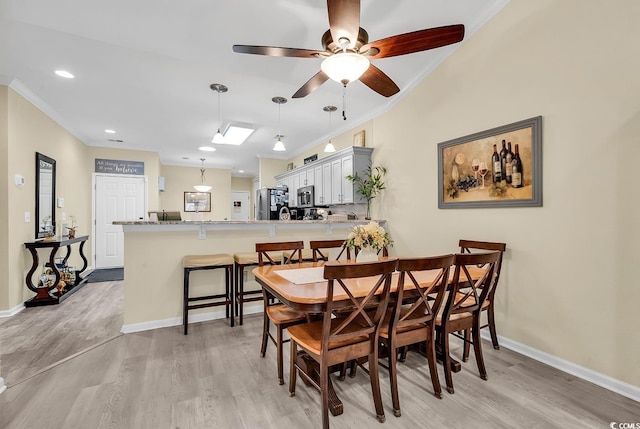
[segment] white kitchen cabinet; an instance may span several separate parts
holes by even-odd
[[[340,204],[353,203],[354,197],[354,191],[353,182],[350,181],[345,177],[353,174],[353,155],[349,154],[340,158],[336,159],[331,162],[331,172],[332,176],[331,185],[332,189],[331,194],[331,204]]]

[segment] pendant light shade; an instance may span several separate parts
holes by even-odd
[[[194,186],[194,189],[199,192],[206,192],[210,191],[212,187],[205,184],[206,178],[205,180],[204,158],[201,158],[202,166],[200,170],[201,171],[200,180],[200,184]]]
[[[278,104],[278,129],[277,140],[273,148],[274,151],[286,151],[286,147],[282,141],[282,135],[280,131],[281,120],[280,107],[281,105],[286,103],[287,99],[283,97],[273,97],[272,100],[274,103]]]
[[[218,128],[216,133],[211,141],[213,143],[220,144],[225,143],[225,139],[223,135],[220,130],[221,125],[220,120],[220,94],[228,91],[228,87],[222,84],[215,83],[210,85],[210,88],[218,93]]]
[[[330,123],[330,133],[331,131],[331,124],[332,126],[331,116],[332,112],[336,111],[338,107],[334,106],[325,106],[322,110],[329,113]],[[332,153],[336,151],[336,150],[330,138],[329,141],[325,147],[324,152],[328,153]]]

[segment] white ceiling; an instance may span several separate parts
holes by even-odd
[[[0,0],[0,83],[10,85],[88,145],[143,150],[158,151],[162,165],[200,166],[200,157],[206,158],[205,167],[232,169],[232,175],[250,177],[258,174],[258,157],[288,158],[382,113],[398,101],[460,44],[419,53],[374,61],[401,89],[400,93],[389,98],[378,95],[360,82],[352,82],[347,88],[347,121],[342,121],[342,86],[330,80],[304,99],[291,99],[292,95],[320,69],[321,60],[237,54],[232,51],[232,44],[263,45],[322,50],[321,36],[329,28],[325,0],[244,0],[222,1],[200,0]],[[465,24],[465,41],[509,0],[362,0],[360,25],[368,32],[371,41],[406,32],[452,24]],[[217,146],[217,152],[203,153],[196,148],[209,143],[218,126],[218,114],[223,129],[228,122],[252,123],[257,131],[241,146]],[[290,100],[281,107],[281,130],[287,150],[284,154],[271,151],[278,129],[278,107],[270,100],[276,95]],[[221,95],[219,114],[217,94],[208,88],[211,83],[223,83],[230,91]],[[53,72],[59,69],[67,70],[77,77],[71,80],[58,77]],[[339,108],[330,118],[321,108],[333,104]],[[104,129],[115,129],[117,134],[105,134]],[[122,143],[107,140],[120,139]]]

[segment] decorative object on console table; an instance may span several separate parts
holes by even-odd
[[[518,207],[542,207],[542,116],[528,119],[438,144],[438,208]],[[517,154],[512,153],[510,149],[498,152],[498,145],[504,146],[505,142],[515,145]],[[508,171],[502,172],[503,165]],[[485,187],[485,175],[488,179]]]
[[[354,134],[353,139],[353,146],[365,147],[365,130],[362,130]]]
[[[353,175],[346,176],[346,179],[355,183],[358,187],[358,191],[366,201],[367,207],[366,215],[365,219],[371,219],[370,209],[371,207],[371,202],[380,192],[386,188],[383,178],[387,173],[387,168],[380,166],[373,167],[369,166],[365,172],[364,177],[359,175],[356,171]]]
[[[70,239],[75,238],[76,231],[78,226],[77,219],[75,216],[70,216],[71,221],[71,225],[72,226],[68,227],[68,238]]]
[[[354,250],[358,249],[356,258],[356,262],[377,261],[378,257],[377,253],[392,244],[388,234],[377,222],[373,221],[365,225],[356,225],[349,234],[346,240],[346,246]]]
[[[25,306],[29,307],[58,304],[85,284],[86,280],[81,277],[82,272],[88,267],[88,261],[82,250],[89,236],[81,236],[70,239],[54,240],[41,240],[23,243],[32,255],[32,266],[29,270],[25,279],[27,287],[37,295],[25,302]],[[38,249],[50,248],[50,255],[43,274],[39,279],[41,283],[34,285],[32,277],[39,265]],[[78,270],[74,270],[74,275],[64,273],[71,269],[66,265],[71,253],[71,244],[79,244],[79,254],[83,261],[83,266]],[[61,261],[56,262],[56,253],[60,247],[66,247],[66,254]],[[64,285],[60,281],[65,281]]]

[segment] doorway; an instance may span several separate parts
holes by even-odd
[[[250,193],[247,191],[231,191],[231,220],[238,221],[248,221],[250,217]]]
[[[95,221],[93,234],[94,264],[94,269],[124,267],[124,235],[121,225],[113,225],[112,221],[135,221],[144,219],[147,208],[147,176],[112,175],[106,174],[94,174],[94,217]]]

